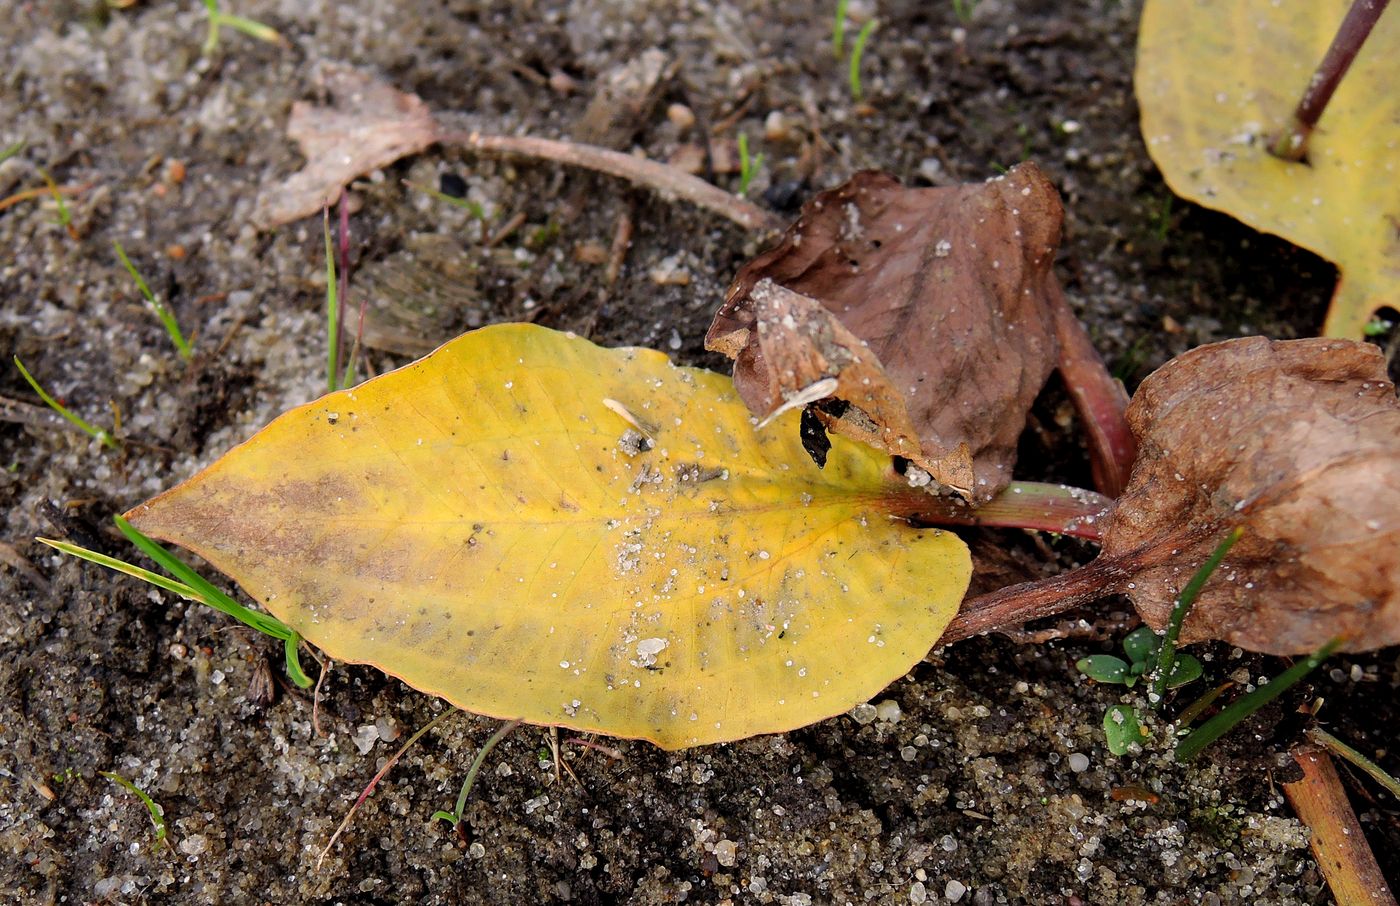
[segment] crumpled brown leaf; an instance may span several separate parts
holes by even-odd
[[[268,229],[318,212],[337,198],[342,188],[361,175],[427,148],[438,139],[438,124],[426,104],[415,95],[401,92],[361,71],[341,65],[326,64],[320,75],[333,104],[327,107],[300,101],[293,104],[287,130],[308,160],[305,166],[286,180],[261,192],[252,220],[259,229]]]
[[[1242,523],[1247,531],[1205,587],[1184,624],[1182,640],[1221,639],[1252,650],[1281,655],[1311,652],[1336,635],[1347,635],[1346,649],[1362,651],[1400,643],[1400,406],[1379,349],[1368,344],[1326,339],[1275,341],[1254,337],[1199,347],[1166,364],[1142,383],[1126,414],[1141,446],[1130,484],[1117,506],[1105,536],[1103,556],[1110,559],[1153,546],[1171,545],[1172,556],[1136,575],[1127,589],[1145,619],[1157,629],[1165,625],[1177,593],[1230,527]]]
[[[750,410],[761,416],[828,396],[844,402],[818,406],[828,428],[907,458],[940,483],[976,500],[987,500],[1008,483],[1026,413],[1055,364],[1058,350],[1048,297],[1056,291],[1052,267],[1063,213],[1056,190],[1033,164],[1026,163],[987,183],[946,188],[909,189],[887,174],[866,171],[811,200],[777,245],[740,270],[707,336],[707,347],[735,358],[735,384]]]

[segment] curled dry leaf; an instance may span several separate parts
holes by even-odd
[[[1340,340],[1271,341],[1257,336],[1201,347],[1171,361],[1143,382],[1127,412],[1140,444],[1138,463],[1106,533],[1103,557],[1110,560],[1154,547],[1168,549],[1170,557],[1152,556],[1127,588],[1145,619],[1156,628],[1165,625],[1177,592],[1229,527],[1242,523],[1247,531],[1197,601],[1184,624],[1183,640],[1221,639],[1255,651],[1290,655],[1312,651],[1334,636],[1345,635],[1351,651],[1400,643],[1400,406],[1378,348]]]
[[[287,130],[308,160],[305,166],[282,183],[263,190],[253,215],[254,224],[264,230],[316,213],[338,196],[342,187],[364,174],[427,148],[437,140],[438,125],[430,109],[415,95],[401,92],[354,68],[329,63],[322,71],[322,81],[333,102],[328,108],[300,101],[294,104]]]
[[[1055,290],[1052,265],[1063,213],[1055,188],[1033,164],[1021,164],[1006,175],[979,185],[909,190],[888,174],[867,171],[811,200],[777,246],[748,263],[738,274],[707,336],[707,346],[735,358],[735,386],[750,409],[764,418],[786,407],[808,403],[816,393],[842,402],[817,407],[829,429],[909,459],[940,483],[976,500],[987,500],[1008,483],[1025,414],[1055,364],[1058,348],[1048,299]]]

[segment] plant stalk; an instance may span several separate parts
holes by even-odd
[[[1294,112],[1290,128],[1276,140],[1271,150],[1274,155],[1288,161],[1305,162],[1308,156],[1310,137],[1332,97],[1390,0],[1354,0],[1322,60],[1311,78]]]

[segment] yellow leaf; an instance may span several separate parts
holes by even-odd
[[[970,579],[970,555],[956,535],[894,521],[878,509],[890,481],[888,457],[836,437],[824,472],[799,447],[796,412],[757,433],[727,376],[672,365],[661,352],[639,349],[603,349],[577,338],[528,325],[501,325],[466,334],[406,368],[291,411],[200,474],[127,515],[144,532],[188,547],[237,580],[254,599],[338,660],[369,663],[469,711],[683,747],[790,729],[848,710],[906,672],[926,654],[955,612]]]
[[[1198,204],[1227,212],[1258,230],[1274,233],[1335,263],[1342,273],[1323,328],[1326,335],[1359,339],[1370,316],[1381,306],[1400,306],[1400,131],[1400,99],[1395,62],[1400,55],[1400,14],[1383,14],[1323,114],[1311,139],[1308,164],[1286,162],[1269,154],[1271,142],[1287,132],[1295,108],[1352,0],[1215,0],[1188,3],[1181,0],[1147,0],[1142,19],[1135,82],[1147,148],[1174,192]]]

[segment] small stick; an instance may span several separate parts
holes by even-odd
[[[744,228],[757,231],[775,231],[782,228],[782,221],[774,215],[709,183],[662,163],[595,146],[524,136],[484,135],[480,133],[448,130],[438,134],[438,141],[445,144],[457,144],[479,152],[522,155],[595,170],[648,187],[665,197],[679,198],[726,217]]]
[[[356,811],[372,792],[375,787],[409,749],[424,735],[447,717],[457,712],[455,708],[444,712],[417,731],[388,761],[375,775],[360,795],[318,857],[316,865],[318,870],[339,837],[348,826]]]
[[[1311,134],[1333,95],[1377,21],[1388,5],[1389,0],[1354,0],[1322,60],[1311,78],[1294,112],[1290,127],[1273,145],[1270,152],[1284,160],[1299,162],[1306,161]]]
[[[1313,854],[1338,904],[1372,904],[1376,906],[1396,906],[1396,900],[1389,888],[1347,797],[1331,759],[1325,751],[1306,747],[1293,750],[1292,757],[1303,772],[1302,780],[1283,784],[1284,791],[1300,820],[1310,828]]]
[[[488,238],[484,244],[487,248],[493,248],[501,243],[526,222],[527,216],[524,211],[518,211],[509,218],[496,233]]]
[[[630,248],[634,224],[629,211],[624,210],[619,216],[615,228],[605,272],[605,285],[610,289],[615,285],[620,275],[627,253]]]

